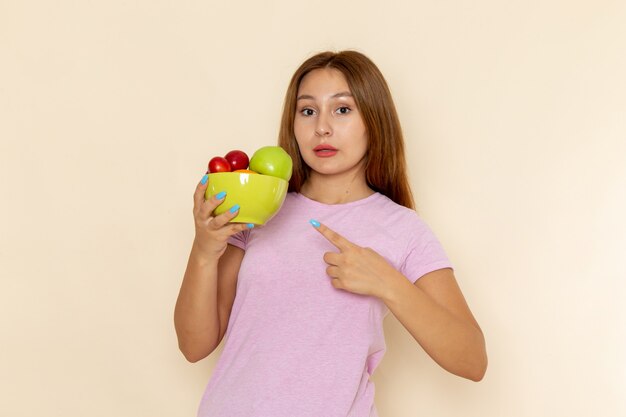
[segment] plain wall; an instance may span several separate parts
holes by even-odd
[[[178,351],[173,324],[173,309],[193,236],[192,194],[211,157],[238,148],[251,152],[276,140],[283,95],[292,72],[307,57],[321,50],[357,49],[371,57],[384,72],[395,98],[407,141],[409,170],[420,214],[435,231],[455,265],[458,281],[486,336],[490,365],[481,383],[466,381],[440,370],[391,314],[385,319],[388,353],[374,376],[380,417],[626,416],[626,312],[624,305],[626,266],[626,4],[622,1],[509,1],[273,2],[73,1],[28,1],[0,2],[0,416],[58,416],[193,416],[217,356],[189,365]]]

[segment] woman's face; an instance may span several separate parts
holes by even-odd
[[[363,169],[365,156],[368,145],[368,135],[360,113],[352,96],[344,75],[338,70],[326,68],[311,71],[302,79],[297,94],[296,113],[294,121],[294,131],[301,155],[308,166],[317,173],[329,175],[343,173],[357,169]]]

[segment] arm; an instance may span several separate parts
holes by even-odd
[[[194,205],[195,237],[174,311],[174,321],[179,347],[187,360],[195,362],[209,355],[219,344],[225,333],[235,295],[237,278],[244,252],[240,249],[227,244],[228,238],[234,234],[246,229],[248,225],[229,223],[237,214],[237,209],[233,213],[229,210],[218,216],[213,217],[212,213],[217,206],[223,202],[223,197],[219,199],[215,196],[206,201],[204,196],[207,186],[206,175],[198,185],[194,194]]]
[[[318,231],[340,250],[340,253],[326,252],[323,260],[328,264],[327,273],[332,279],[331,283],[335,288],[363,295],[375,296],[381,299],[415,339],[438,364],[451,373],[476,381],[481,380],[486,370],[487,358],[483,334],[471,313],[459,288],[451,269],[447,268],[431,272],[418,279],[414,285],[380,255],[372,249],[358,246],[349,241],[319,222],[311,222]]]
[[[467,305],[451,269],[446,268],[431,272],[418,279],[414,285],[396,270],[384,280],[386,285],[381,288],[380,297],[395,316],[423,348],[440,366],[454,374],[475,381],[480,381],[486,372],[487,357],[483,333]]]
[[[227,326],[235,296],[237,279],[239,268],[244,255],[244,251],[229,244],[224,254],[219,260],[208,259],[198,256],[196,247],[192,249],[175,308],[175,325],[180,350],[188,361],[196,362],[204,358],[214,351],[220,343],[226,331]]]

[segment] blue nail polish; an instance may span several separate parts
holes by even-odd
[[[226,196],[226,192],[222,191],[215,195],[216,198],[220,200],[224,198]]]
[[[320,227],[320,223],[316,220],[315,219],[311,219],[309,222],[310,224],[316,228],[319,228]]]
[[[235,213],[238,209],[239,211],[240,206],[237,204],[236,204],[230,209],[230,213]]]
[[[205,185],[208,179],[208,175],[206,174],[202,177],[201,182],[201,184]]]
[[[248,223],[247,225],[248,229],[249,227],[250,229],[255,227],[255,225],[251,223]]]

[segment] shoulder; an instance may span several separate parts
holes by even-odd
[[[423,224],[423,221],[415,210],[401,205],[395,202],[383,194],[377,193],[377,197],[371,201],[368,207],[394,223],[401,222],[405,224],[414,225]]]
[[[408,243],[412,245],[424,240],[432,240],[434,236],[433,231],[427,223],[415,210],[396,203],[384,195],[380,194],[380,198],[377,198],[375,203],[378,214],[371,213],[371,219],[377,218],[380,225],[397,239]]]

